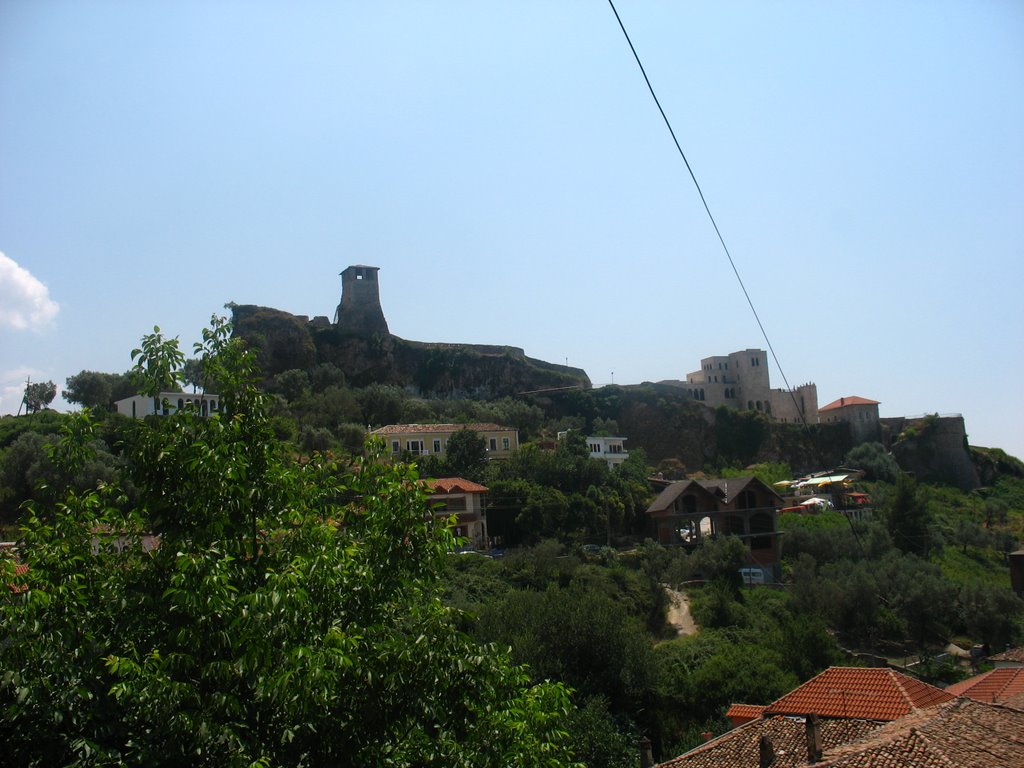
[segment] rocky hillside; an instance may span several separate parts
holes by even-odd
[[[322,318],[311,319],[270,308],[248,305],[234,305],[232,309],[235,335],[245,339],[255,351],[267,378],[290,369],[306,370],[322,363],[333,364],[343,371],[349,384],[357,387],[375,383],[391,384],[408,388],[427,396],[457,396],[498,397],[542,389],[562,387],[590,388],[591,383],[585,371],[527,357],[522,349],[516,347],[415,342],[380,333],[370,334],[341,329]]]

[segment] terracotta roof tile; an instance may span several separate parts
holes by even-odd
[[[815,765],[820,768],[1013,768],[1024,766],[1024,711],[997,704],[987,704],[962,697],[912,714],[887,724],[868,735],[832,749],[826,747],[824,759]]]
[[[771,768],[794,768],[807,766],[806,725],[803,718],[775,717],[750,721],[680,756],[660,764],[658,768],[757,768],[759,761],[759,746],[762,737],[767,737],[771,742],[775,758],[771,764]],[[868,734],[882,725],[871,720],[844,719],[820,720],[823,748],[827,750]]]
[[[463,478],[440,478],[436,479],[428,479],[423,481],[428,490],[436,494],[467,493],[486,493],[489,489],[482,485]]]
[[[764,705],[736,704],[732,704],[725,714],[726,718],[745,718],[752,719],[760,717],[766,708]]]
[[[379,435],[431,433],[452,433],[467,429],[477,432],[504,431],[516,431],[511,427],[507,427],[492,423],[470,423],[466,424],[440,423],[438,424],[396,424],[388,425],[372,430],[370,434]]]
[[[831,667],[769,705],[764,712],[768,715],[777,714],[805,715],[813,713],[823,717],[863,718],[883,721],[894,720],[917,708],[928,707],[951,699],[954,695],[888,668],[859,668]]]
[[[978,701],[987,702],[1004,702],[1015,695],[1024,693],[1024,667],[1003,667],[986,672],[949,686],[945,689],[948,693],[958,696],[962,695]]]
[[[881,402],[857,396],[849,396],[840,398],[818,409],[819,412],[837,409],[842,407],[856,405],[877,405]]]

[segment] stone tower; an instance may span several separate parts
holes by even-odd
[[[389,329],[380,304],[378,276],[379,267],[360,265],[352,265],[341,272],[342,282],[342,296],[335,315],[335,324],[342,329],[370,334],[377,333],[389,335]]]

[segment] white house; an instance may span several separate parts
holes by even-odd
[[[586,440],[591,458],[605,461],[609,468],[622,463],[628,458],[628,453],[624,447],[625,437],[603,436],[588,436]],[[564,431],[557,434],[558,440],[563,440],[568,433]]]
[[[116,401],[115,406],[118,413],[133,418],[143,418],[149,415],[168,415],[192,406],[203,416],[215,414],[220,410],[219,395],[205,393],[161,392],[158,397],[159,403],[159,409],[154,398],[149,396],[137,395]]]

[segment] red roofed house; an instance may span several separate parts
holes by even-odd
[[[725,714],[731,725],[734,728],[752,720],[760,719],[766,707],[762,705],[736,704],[732,704]]]
[[[888,668],[831,667],[768,705],[764,715],[804,715],[812,713],[821,717],[836,718],[860,718],[883,721],[895,720],[913,710],[948,701],[953,698],[953,694]]]
[[[1004,705],[983,703],[967,698],[959,697],[949,702],[915,711],[864,736],[826,751],[821,762],[811,763],[818,768],[941,768],[1019,768],[1024,765],[1024,712],[1019,703]]]
[[[997,668],[946,687],[946,691],[953,695],[966,696],[977,701],[993,703],[1003,703],[1013,697],[1024,694],[1024,666]]]
[[[920,768],[938,766],[957,768],[1024,766],[1024,694],[1010,698],[1003,704],[982,703],[924,683],[887,668],[844,668],[832,667],[762,709],[762,715],[678,757],[660,764],[660,768],[794,768],[805,766],[840,768]],[[729,709],[743,715],[739,704]]]
[[[780,560],[779,533],[776,527],[777,511],[783,504],[783,499],[777,492],[755,477],[677,481],[666,486],[646,511],[652,532],[661,545],[696,547],[706,538],[727,535],[739,536],[748,545],[748,564],[763,571],[765,581],[777,581]]]
[[[462,478],[440,478],[423,481],[430,495],[430,502],[436,516],[443,517],[455,515],[456,519],[452,532],[458,537],[466,539],[468,546],[476,550],[489,549],[489,543],[486,525],[485,493],[489,490],[484,486]]]
[[[820,423],[835,423],[844,422],[849,423],[851,434],[856,442],[879,442],[881,438],[878,407],[880,402],[856,396],[851,396],[838,399],[818,409]]]

